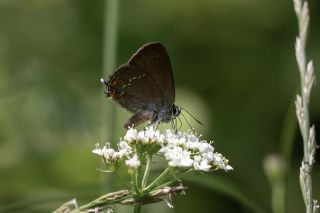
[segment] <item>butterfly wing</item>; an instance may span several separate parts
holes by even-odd
[[[166,109],[171,108],[175,100],[175,88],[173,75],[170,60],[168,55],[163,45],[157,42],[155,42],[146,44],[139,49],[132,57],[129,61],[128,64],[135,67],[140,70],[144,73],[148,74],[151,79],[152,84],[156,84],[161,93],[160,99],[159,96],[155,96],[152,94],[147,95],[149,100],[153,102],[161,107],[165,107]]]
[[[159,122],[159,116],[160,111],[170,111],[175,99],[175,92],[173,75],[169,58],[165,48],[159,43],[149,43],[140,48],[131,58],[128,63],[119,67],[106,83],[107,87],[106,94],[110,96],[122,106],[130,111],[134,113],[134,114],[125,125],[126,128],[133,125],[135,126],[147,120],[154,122]]]
[[[122,106],[130,111],[134,113],[145,110],[157,110],[158,106],[162,101],[162,93],[160,88],[154,82],[150,75],[142,70],[128,64],[120,66],[107,83],[108,85],[109,91],[106,95],[110,96]]]

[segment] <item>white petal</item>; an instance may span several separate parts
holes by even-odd
[[[137,155],[134,155],[133,157],[127,160],[125,161],[127,162],[125,162],[127,166],[135,169],[139,167],[141,163],[140,162]]]

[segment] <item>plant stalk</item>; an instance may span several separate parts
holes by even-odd
[[[145,187],[147,183],[151,168],[152,156],[153,155],[148,154],[147,157],[147,161],[146,166],[143,177],[142,182],[142,189],[144,190]]]
[[[171,168],[169,167],[167,167],[166,170],[163,171],[152,183],[145,188],[145,190],[152,190],[154,186],[155,186],[164,178],[171,172]]]

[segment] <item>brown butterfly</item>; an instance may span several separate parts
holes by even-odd
[[[129,60],[126,64],[120,66],[110,77],[108,81],[101,79],[101,83],[105,84],[106,88],[105,92],[106,96],[112,98],[123,107],[135,114],[124,124],[125,128],[136,126],[146,121],[150,121],[150,124],[157,125],[162,122],[166,123],[174,120],[181,113],[181,108],[174,104],[175,98],[175,85],[169,57],[163,45],[157,42],[154,42],[143,45]]]

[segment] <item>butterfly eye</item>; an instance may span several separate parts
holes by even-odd
[[[172,113],[175,117],[179,115],[181,110],[180,109],[180,108],[174,105],[173,105],[172,109]]]

